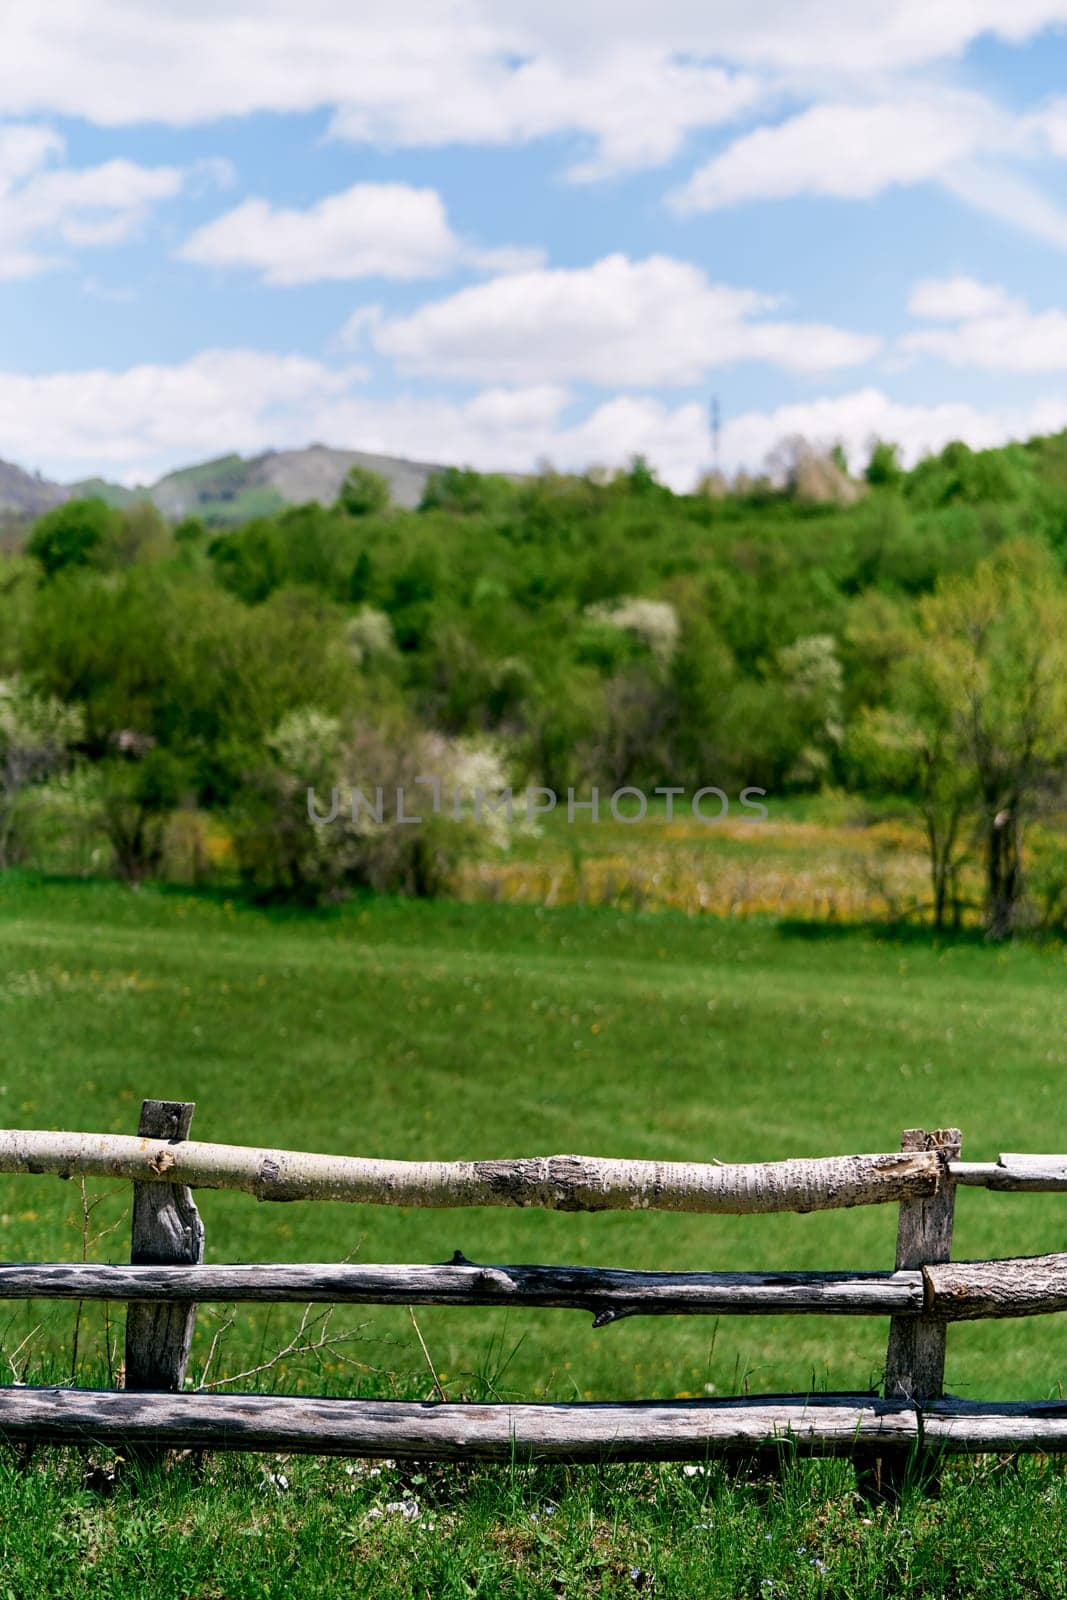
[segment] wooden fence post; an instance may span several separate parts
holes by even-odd
[[[950,1260],[954,1217],[955,1185],[947,1170],[948,1162],[959,1159],[962,1135],[959,1129],[934,1130],[910,1129],[903,1132],[901,1144],[902,1151],[937,1151],[943,1166],[942,1176],[937,1191],[929,1197],[900,1201],[896,1258],[896,1270],[909,1270]],[[927,1316],[903,1317],[891,1317],[883,1391],[887,1398],[906,1399],[922,1405],[940,1398],[943,1393],[947,1322]],[[905,1463],[867,1459],[856,1463],[860,1490],[870,1498],[898,1499],[907,1468]],[[921,1472],[926,1488],[936,1490],[939,1476],[936,1463],[931,1470]]]
[[[183,1384],[196,1316],[196,1304],[145,1302],[128,1304],[125,1345],[125,1386],[126,1390],[179,1392]],[[134,1183],[131,1258],[132,1265],[199,1265],[204,1258],[204,1228],[190,1189],[183,1184]],[[187,1138],[196,1103],[144,1100],[137,1133],[143,1137],[176,1143]],[[148,1447],[137,1452],[141,1465],[161,1461],[164,1451]]]

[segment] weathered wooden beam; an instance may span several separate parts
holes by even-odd
[[[950,1262],[923,1267],[927,1314],[945,1321],[954,1321],[1031,1316],[1067,1310],[1067,1253],[998,1261]]]
[[[124,1384],[127,1391],[182,1390],[196,1319],[196,1302],[140,1301],[129,1306],[126,1318]],[[204,1228],[190,1189],[182,1183],[136,1183],[133,1187],[131,1258],[133,1270],[156,1269],[185,1270],[203,1261]],[[168,1140],[168,1149],[187,1138],[195,1103],[144,1100],[137,1129],[140,1137]],[[162,1464],[166,1450],[156,1444],[142,1443],[131,1446],[131,1456],[143,1468]]]
[[[115,1301],[352,1303],[562,1307],[593,1313],[597,1327],[634,1314],[775,1314],[920,1315],[926,1306],[922,1272],[882,1273],[794,1272],[681,1274],[576,1267],[478,1265],[458,1255],[452,1263],[440,1265],[210,1265],[169,1267],[52,1263],[0,1264],[0,1300],[28,1298],[92,1299]]]
[[[129,1451],[144,1441],[173,1448],[266,1451],[387,1458],[592,1461],[689,1460],[721,1453],[847,1455],[864,1442],[903,1456],[917,1444],[918,1426],[913,1407],[870,1396],[785,1396],[746,1400],[603,1404],[477,1404],[375,1401],[264,1395],[143,1394],[21,1387],[0,1390],[0,1439],[68,1444],[104,1443]]]
[[[166,1296],[155,1299],[140,1297],[127,1316],[125,1347],[125,1387],[130,1390],[181,1389],[195,1325],[195,1302],[182,1295],[180,1304]],[[204,1229],[190,1190],[182,1183],[134,1184],[131,1253],[132,1270],[187,1270],[203,1261]],[[148,1139],[167,1139],[167,1149],[186,1139],[196,1104],[145,1100],[140,1115],[139,1134]]]
[[[817,1314],[927,1316],[943,1322],[1042,1315],[1067,1310],[1067,1254],[948,1263],[895,1272],[660,1273],[586,1267],[478,1265],[457,1254],[455,1261],[441,1265],[253,1264],[168,1267],[58,1263],[0,1264],[0,1301],[43,1298],[121,1302],[243,1302],[555,1307],[588,1311],[598,1327],[631,1315]]]
[[[655,1210],[740,1214],[818,1210],[897,1201],[935,1194],[944,1174],[936,1152],[908,1152],[727,1165],[618,1160],[566,1155],[500,1161],[410,1162],[304,1153],[188,1141],[178,1147],[150,1139],[84,1133],[0,1130],[0,1173],[76,1175],[242,1190],[264,1200],[322,1199],[372,1204],[437,1207],[510,1205],[568,1211]]]
[[[944,1319],[925,1318],[892,1320],[886,1357],[885,1390],[886,1397],[901,1397],[923,1404],[940,1396],[943,1389],[946,1336]],[[948,1261],[951,1251],[954,1209],[954,1187],[950,1179],[930,1196],[900,1203],[896,1260],[897,1270],[917,1269]],[[958,1129],[932,1131],[906,1130],[902,1138],[902,1148],[910,1150],[927,1150],[947,1163],[959,1156],[961,1137]]]
[[[1067,1403],[1061,1401],[1004,1403],[996,1402],[972,1402],[953,1397],[947,1397],[919,1409],[923,1451],[936,1456],[937,1452],[973,1454],[1004,1451],[1062,1453],[1067,1451]]]
[[[883,1390],[887,1398],[901,1398],[920,1404],[939,1398],[943,1391],[946,1338],[946,1321],[926,1315],[917,1318],[894,1316],[890,1322]],[[951,1252],[955,1186],[948,1176],[933,1195],[900,1202],[896,1256],[897,1270],[920,1269],[927,1264],[947,1261]],[[863,1455],[857,1465],[860,1492],[870,1499],[897,1499],[905,1477],[901,1463]],[[961,1136],[958,1129],[929,1131],[909,1129],[902,1134],[902,1151],[933,1153],[944,1166],[959,1156]],[[928,1471],[929,1485],[936,1488],[936,1464]]]
[[[1025,1192],[1061,1192],[1067,1190],[1067,1155],[1029,1155],[1006,1153],[1001,1154],[997,1163],[977,1163],[950,1161],[948,1170],[953,1181],[959,1185],[979,1187],[1000,1191]]]
[[[154,1394],[20,1386],[0,1389],[0,1441],[68,1444],[100,1443],[124,1450],[143,1444],[217,1450],[272,1451],[380,1458],[595,1461],[688,1460],[731,1454],[850,1456],[866,1449],[903,1464],[917,1446],[947,1452],[1067,1452],[1067,1402],[977,1403],[946,1398],[923,1408],[870,1395],[787,1395],[700,1401],[561,1404],[481,1404],[375,1401],[271,1395]]]

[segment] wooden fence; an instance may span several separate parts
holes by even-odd
[[[0,1299],[95,1299],[128,1303],[124,1391],[20,1386],[0,1388],[0,1439],[62,1443],[107,1442],[145,1460],[173,1447],[304,1452],[375,1457],[510,1460],[516,1457],[576,1461],[698,1459],[714,1456],[850,1455],[867,1489],[895,1493],[909,1462],[930,1472],[943,1452],[1067,1451],[1067,1402],[976,1404],[943,1395],[946,1331],[950,1321],[1067,1311],[1067,1254],[979,1262],[950,1261],[955,1193],[960,1185],[1010,1191],[1067,1190],[1067,1157],[1007,1155],[990,1164],[962,1162],[959,1130],[906,1131],[899,1152],[741,1165],[661,1163],[562,1156],[513,1161],[409,1163],[200,1143],[188,1139],[193,1105],[146,1100],[137,1136],[0,1131],[0,1172],[129,1179],[134,1185],[131,1264],[21,1263],[0,1265]],[[883,1394],[805,1394],[666,1402],[543,1404],[407,1402],[181,1392],[198,1301],[569,1307],[593,1314],[595,1328],[635,1315],[813,1314],[888,1315],[890,1322]],[[900,1206],[895,1270],[855,1272],[667,1273],[578,1267],[479,1265],[460,1255],[441,1265],[204,1265],[204,1231],[191,1191],[196,1188],[237,1188],[266,1201],[321,1199],[412,1206],[518,1205],[573,1211],[640,1209],[739,1214],[812,1210],[891,1202]]]

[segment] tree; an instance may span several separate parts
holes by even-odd
[[[67,764],[71,750],[83,735],[83,720],[79,710],[52,697],[35,694],[16,680],[12,683],[0,683],[0,869],[11,865],[18,853],[17,835],[19,807],[23,792],[29,786],[44,781]]]
[[[897,663],[889,706],[867,715],[855,746],[859,751],[866,740],[869,769],[894,773],[900,787],[917,792],[927,829],[937,924],[943,919],[948,889],[956,873],[967,824],[972,823],[983,861],[985,921],[991,938],[1007,937],[1019,925],[1024,897],[1024,835],[1029,820],[1062,793],[1067,755],[1067,586],[1048,558],[1034,546],[1017,545],[979,566],[971,575],[946,581],[921,603],[911,650]]]
[[[38,561],[49,579],[68,567],[96,564],[114,541],[120,518],[101,498],[66,501],[46,513],[36,521],[26,548],[28,554]]]
[[[1023,895],[1023,842],[1025,826],[1044,802],[1062,790],[1067,752],[1067,589],[1058,573],[1035,549],[1017,546],[980,566],[970,578],[945,585],[920,608],[926,657],[960,729],[970,779],[977,789],[978,831],[984,859],[987,925],[992,938],[1003,938],[1016,928]]]
[[[181,763],[168,750],[157,748],[144,749],[144,743],[134,744],[134,754],[107,765],[101,821],[114,853],[116,869],[125,882],[136,885],[158,871],[162,862],[167,822],[182,798],[186,782]]]
[[[935,929],[944,928],[950,903],[956,921],[959,914],[958,878],[966,853],[966,822],[974,804],[975,786],[960,740],[961,729],[948,702],[924,670],[921,653],[905,658],[898,666],[894,706],[864,707],[850,736],[850,755],[853,767],[870,784],[894,794],[908,794],[916,799],[926,835]]]
[[[343,481],[338,497],[338,503],[349,516],[360,517],[382,512],[389,506],[391,495],[390,485],[385,477],[357,464],[351,468]]]
[[[209,545],[208,552],[220,583],[248,604],[254,604],[264,600],[285,581],[287,574],[287,555],[282,535],[276,522],[266,518],[259,518],[247,523],[237,531],[216,537]]]
[[[891,487],[897,485],[903,477],[903,469],[900,463],[898,445],[877,439],[872,440],[869,458],[865,471],[866,481],[873,487]]]

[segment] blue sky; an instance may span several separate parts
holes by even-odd
[[[496,468],[614,466],[641,450],[676,487],[688,487],[709,464],[708,397],[720,398],[723,466],[756,469],[779,438],[799,432],[822,444],[841,439],[858,467],[874,434],[897,439],[910,459],[957,436],[977,445],[1067,426],[1067,89],[1067,0],[886,0],[876,9],[836,0],[570,0],[396,0],[384,16],[349,1],[47,0],[10,10],[0,71],[0,457],[67,479],[98,471],[133,483],[210,454],[322,442]]]

